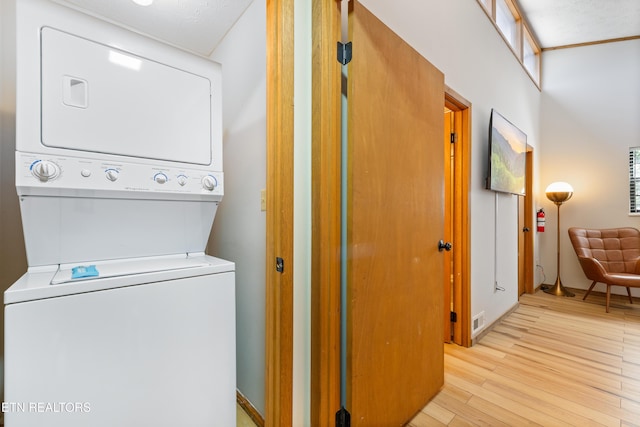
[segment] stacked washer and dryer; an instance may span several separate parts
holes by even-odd
[[[17,59],[16,186],[20,203],[29,271],[5,292],[5,426],[235,426],[235,264],[203,254],[216,211],[223,194],[221,95],[220,65],[50,1],[22,0],[17,2]]]

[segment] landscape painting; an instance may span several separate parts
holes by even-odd
[[[501,115],[492,109],[490,130],[489,134],[490,144],[490,151],[489,189],[496,191],[509,193],[519,195],[525,195],[525,183],[526,161],[527,139],[526,135]]]

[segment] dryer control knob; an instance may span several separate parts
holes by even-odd
[[[164,184],[167,182],[168,178],[164,173],[157,173],[154,177],[154,181],[159,184]]]
[[[177,178],[177,180],[180,186],[185,186],[187,183],[187,177],[184,175],[179,175]]]
[[[119,175],[119,174],[118,170],[114,169],[107,169],[105,173],[108,180],[113,182],[117,180]]]
[[[217,185],[217,181],[216,181],[215,177],[211,176],[212,175],[208,175],[204,177],[203,176],[202,183],[203,188],[209,191],[213,191]]]
[[[46,182],[55,179],[59,175],[60,171],[59,167],[55,163],[43,160],[38,162],[33,166],[32,171],[33,175],[41,181]]]

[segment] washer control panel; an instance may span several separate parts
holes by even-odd
[[[40,155],[30,153],[16,152],[16,184],[19,195],[43,195],[94,196],[136,198],[160,198],[206,200],[221,200],[223,193],[223,172],[194,169],[176,168],[138,163],[116,162],[85,158]]]

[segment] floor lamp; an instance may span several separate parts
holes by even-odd
[[[562,284],[560,277],[560,206],[571,198],[573,194],[573,188],[567,182],[555,182],[546,187],[546,197],[553,202],[554,202],[557,207],[557,277],[554,285],[543,289],[544,292],[558,296],[564,296],[571,297],[575,296],[573,292],[568,291]]]

